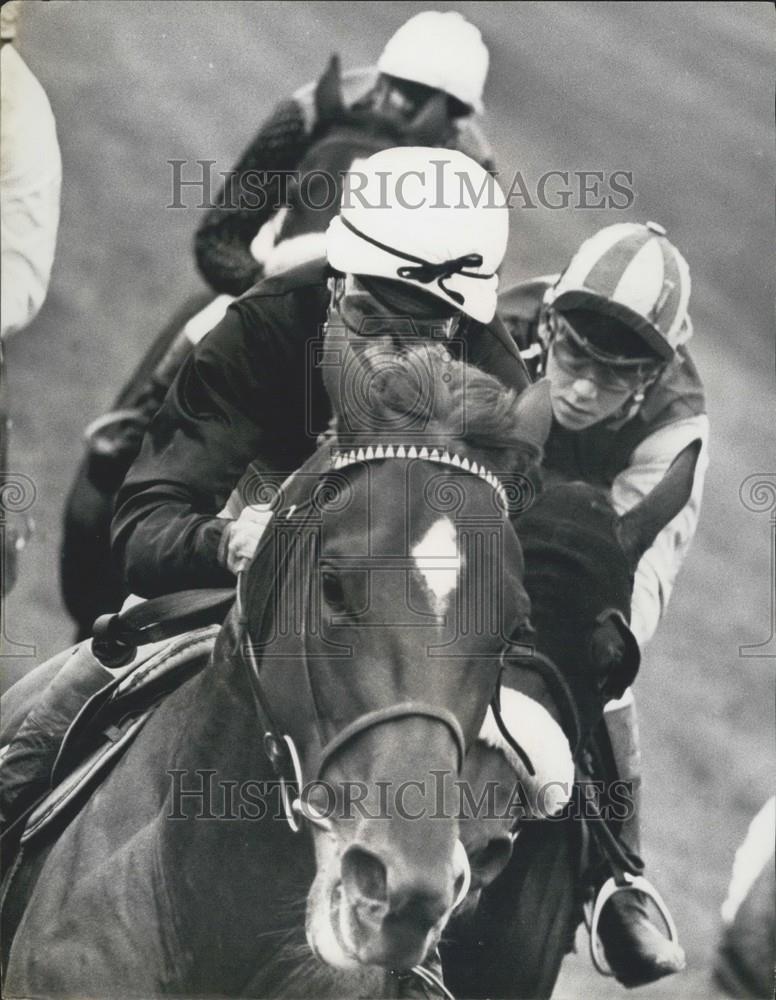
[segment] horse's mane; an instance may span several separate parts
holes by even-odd
[[[433,341],[387,351],[382,338],[380,343],[359,353],[354,377],[360,381],[368,396],[367,405],[358,407],[358,432],[378,443],[425,444],[444,447],[460,456],[480,461],[496,472],[524,472],[541,460],[541,449],[526,440],[516,408],[518,392],[508,388],[495,377],[468,363],[453,359],[444,345]],[[339,398],[360,398],[359,386],[354,385],[355,396],[346,390]],[[402,428],[410,428],[410,435],[402,435]],[[347,414],[347,422],[352,423],[353,414]]]

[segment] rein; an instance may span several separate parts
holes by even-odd
[[[287,821],[293,832],[299,832],[298,816],[328,833],[332,828],[331,821],[302,799],[304,785],[300,757],[292,738],[277,725],[261,681],[261,671],[254,645],[247,633],[247,620],[243,611],[242,578],[238,583],[238,631],[232,654],[244,653],[241,658],[247,670],[259,721],[264,734],[264,750],[281,786],[281,794]],[[365,713],[353,720],[322,746],[317,771],[319,777],[337,752],[358,736],[375,727],[400,718],[425,717],[442,723],[450,733],[456,746],[459,772],[462,768],[466,750],[462,729],[455,715],[446,709],[422,702],[408,701]],[[497,495],[503,512],[507,514],[506,492],[495,475],[479,465],[440,449],[380,445],[336,453],[330,471],[338,471],[349,466],[376,461],[417,459],[455,467],[488,483]],[[258,597],[252,593],[252,604],[260,606],[260,633],[268,616],[270,600],[286,562],[269,565],[275,550],[273,540],[278,527],[293,519],[292,537],[298,537],[310,523],[311,515],[319,508],[311,497],[300,503],[291,504],[276,513],[270,529],[262,539],[249,569],[260,580]],[[301,655],[307,668],[306,629],[303,629],[303,649]],[[293,798],[289,789],[293,783],[298,793]],[[265,562],[267,566],[257,567],[258,562]],[[286,561],[291,547],[286,546]]]
[[[92,649],[96,657],[108,667],[117,667],[132,660],[139,644],[164,640],[192,628],[221,623],[235,600],[234,589],[212,590],[191,590],[154,598],[120,613],[102,616],[95,624]],[[303,788],[300,758],[293,740],[278,727],[262,684],[255,646],[247,632],[247,621],[243,609],[243,581],[248,579],[241,574],[237,586],[237,628],[231,656],[239,655],[246,669],[263,737],[263,749],[280,782],[286,818],[292,830],[298,833],[297,815],[324,830],[331,831],[331,822],[300,798]],[[482,465],[439,448],[397,445],[377,446],[336,452],[329,471],[337,471],[352,465],[384,460],[420,460],[445,465],[475,476],[487,483],[495,491],[500,511],[507,517],[509,510],[506,491],[497,477]],[[459,721],[450,711],[426,703],[410,701],[369,712],[352,721],[322,747],[318,773],[342,747],[371,728],[399,718],[419,716],[437,720],[447,727],[457,748],[459,773],[467,750]],[[258,599],[261,631],[268,614],[270,601],[287,560],[269,565],[275,551],[273,540],[278,526],[293,520],[293,537],[299,537],[318,507],[313,496],[301,502],[293,503],[276,512],[270,530],[263,536],[250,567],[261,581]],[[504,736],[533,774],[533,764],[503,722],[497,688],[490,707]],[[566,686],[556,667],[538,653],[528,659],[526,664],[555,678],[557,687],[563,692]],[[567,711],[568,719],[577,720],[570,695],[561,703],[572,706]],[[299,793],[293,798],[288,786],[295,784]],[[500,654],[502,660],[509,654],[509,645]],[[267,565],[257,570],[256,564],[263,560]],[[302,655],[307,666],[306,644]],[[578,731],[578,721],[574,721],[573,733]]]

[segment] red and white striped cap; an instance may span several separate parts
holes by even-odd
[[[667,238],[665,228],[655,223],[621,223],[604,228],[583,243],[547,298],[558,311],[583,308],[613,316],[630,326],[660,356],[670,361],[677,347],[688,340],[693,333],[688,313],[691,284],[689,268],[685,259]]]

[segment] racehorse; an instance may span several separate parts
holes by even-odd
[[[222,294],[214,301],[206,292],[186,303],[156,337],[107,414],[97,419],[86,429],[87,453],[76,473],[65,506],[60,564],[60,581],[65,606],[77,624],[77,640],[91,635],[92,624],[99,614],[117,610],[126,596],[124,581],[111,559],[110,530],[115,494],[138,453],[143,434],[188,352],[222,317],[232,298]],[[354,160],[397,145],[439,145],[447,125],[444,94],[426,104],[409,123],[367,108],[345,108],[342,96],[338,61],[334,58],[316,87],[317,123],[308,150],[298,168],[298,179],[289,182],[286,203],[257,233],[251,247],[267,276],[309,259],[324,256],[323,234],[339,207],[345,177]]]
[[[502,469],[523,472],[542,444],[523,430],[534,425],[530,390],[517,402],[495,379],[454,362],[432,369],[426,442],[402,443],[386,413],[402,415],[404,398],[417,407],[416,384],[401,392],[399,368],[381,389],[374,383],[375,436],[367,447],[323,449],[291,481],[255,559],[239,581],[237,601],[218,635],[210,663],[160,703],[98,790],[69,822],[29,843],[6,888],[19,921],[6,966],[7,995],[53,995],[276,994],[265,973],[281,976],[277,947],[305,926],[307,945],[318,960],[336,969],[412,968],[435,946],[465,883],[455,812],[439,794],[440,777],[459,775],[465,752],[475,741],[497,686],[504,645],[528,620],[520,543],[508,517],[508,492],[486,463],[482,442],[495,430],[515,447],[502,451]],[[292,836],[278,815],[308,828],[311,838]],[[203,801],[202,782],[213,780],[218,794]]]
[[[524,582],[531,601],[534,633],[521,636],[531,647],[530,654],[510,657],[502,685],[530,695],[562,725],[575,752],[578,780],[613,778],[602,714],[605,701],[620,696],[635,678],[641,654],[628,626],[633,575],[640,558],[658,534],[685,505],[691,493],[700,442],[695,441],[678,455],[660,483],[629,512],[617,517],[606,494],[592,485],[565,482],[547,488],[516,522],[525,556]],[[571,947],[581,911],[576,895],[582,864],[582,822],[598,831],[600,822],[591,812],[568,812],[563,820],[525,823],[510,863],[483,893],[478,907],[461,926],[454,923],[443,951],[445,980],[455,994],[468,997],[550,997],[564,956]],[[586,747],[597,761],[592,777],[584,760]],[[524,774],[522,763],[513,765]]]

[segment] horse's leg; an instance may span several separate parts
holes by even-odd
[[[470,997],[523,998],[542,998],[551,996],[563,958],[569,949],[575,927],[575,887],[578,869],[578,841],[572,823],[545,821],[527,824],[517,841],[512,859],[506,869],[484,893],[478,909],[471,918],[451,927],[449,938],[443,949],[444,979],[454,995]]]

